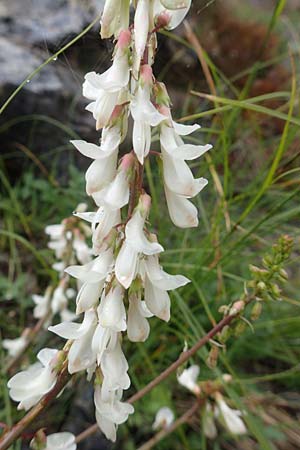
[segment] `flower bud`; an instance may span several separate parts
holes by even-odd
[[[155,17],[155,23],[156,29],[165,28],[169,25],[171,18],[170,14],[166,11],[165,10]]]
[[[44,430],[46,429],[42,428],[36,432],[34,437],[31,441],[30,444],[30,448],[33,450],[41,450],[45,449],[46,445],[46,439],[47,441],[46,435]]]
[[[234,303],[229,312],[229,315],[235,315],[243,311],[245,307],[245,302],[243,300],[239,300]]]
[[[262,303],[258,301],[258,302],[255,303],[251,311],[251,316],[250,316],[252,321],[253,321],[257,320],[260,316],[262,311]]]

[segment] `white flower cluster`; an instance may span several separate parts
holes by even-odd
[[[151,149],[151,131],[153,127],[159,133],[165,193],[171,219],[175,225],[183,228],[198,226],[197,209],[190,201],[208,182],[202,178],[196,179],[185,161],[195,159],[211,148],[211,145],[193,145],[184,143],[182,137],[198,129],[198,125],[187,126],[178,124],[172,120],[169,99],[165,86],[155,80],[152,69],[156,48],[156,30],[160,28],[172,29],[182,21],[189,9],[191,0],[139,0],[134,3],[136,7],[133,24],[129,26],[130,0],[106,0],[101,22],[101,34],[104,39],[113,36],[117,40],[111,67],[102,74],[91,72],[86,74],[82,93],[90,102],[86,109],[91,112],[96,122],[96,130],[102,129],[100,146],[79,139],[71,142],[85,156],[93,160],[86,173],[86,191],[94,200],[98,208],[96,212],[77,211],[75,215],[91,224],[94,259],[65,268],[65,272],[78,280],[80,288],[76,300],[76,314],[85,314],[82,323],[64,322],[49,328],[52,332],[71,341],[68,356],[68,369],[71,374],[86,370],[90,380],[95,373],[95,398],[96,416],[99,427],[110,440],[115,441],[117,427],[124,422],[134,410],[131,404],[121,401],[124,390],[129,388],[128,364],[121,347],[124,331],[131,342],[144,342],[149,335],[150,327],[147,319],[153,315],[168,322],[170,316],[170,300],[168,292],[190,282],[185,276],[166,274],[159,264],[159,254],[165,250],[158,242],[156,236],[147,229],[147,220],[150,211],[151,199],[143,190],[142,182],[143,164]],[[132,151],[118,160],[119,147],[126,135],[129,116],[133,119]],[[59,238],[54,237],[52,247],[59,252],[62,244]]]
[[[77,316],[68,309],[69,301],[75,297],[76,293],[74,289],[68,287],[68,277],[65,272],[65,270],[68,264],[78,262],[82,264],[88,263],[91,259],[92,251],[88,246],[86,240],[90,235],[90,229],[83,224],[75,217],[65,218],[60,224],[49,225],[45,228],[45,232],[50,238],[48,247],[54,251],[57,260],[52,267],[57,270],[60,276],[60,280],[57,286],[53,289],[49,286],[43,295],[34,294],[32,298],[36,306],[35,306],[33,314],[35,318],[39,319],[43,318],[50,313],[49,319],[46,323],[47,327],[51,322],[51,318],[58,313],[63,321],[70,321],[75,319]],[[77,211],[86,211],[86,204],[78,204]]]

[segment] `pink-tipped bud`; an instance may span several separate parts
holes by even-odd
[[[171,118],[171,113],[170,108],[164,105],[159,105],[157,108],[159,112],[168,118],[172,119]]]
[[[157,29],[162,28],[164,28],[168,26],[170,22],[171,18],[170,14],[165,10],[155,17],[155,24]]]
[[[122,170],[127,171],[132,167],[135,161],[135,158],[133,152],[126,154],[122,159],[120,166]]]
[[[120,117],[123,111],[123,105],[116,105],[115,108],[114,108],[110,118],[110,122],[114,121]]]
[[[151,197],[147,194],[145,193],[140,196],[138,205],[137,207],[141,214],[145,217],[147,216],[150,210],[151,204]]]
[[[146,65],[141,66],[140,73],[141,80],[145,83],[149,85],[151,85],[153,81],[153,74],[151,66],[146,64]]]
[[[122,50],[126,49],[130,44],[131,42],[131,33],[129,29],[125,29],[127,30],[123,30],[120,32],[117,44],[117,47]]]

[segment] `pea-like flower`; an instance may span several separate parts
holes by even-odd
[[[174,419],[174,414],[172,410],[168,407],[163,407],[158,410],[158,411],[155,417],[155,420],[152,426],[153,430],[162,429],[166,429],[173,423]]]
[[[30,366],[27,370],[19,372],[10,379],[7,384],[10,392],[10,397],[15,401],[19,402],[18,409],[23,409],[28,410],[33,406],[46,394],[53,388],[56,382],[56,373],[54,369],[55,359],[58,353],[57,349],[43,348],[37,355],[38,362]]]

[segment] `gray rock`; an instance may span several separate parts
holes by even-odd
[[[64,40],[68,36],[79,33],[103,8],[104,0],[86,0],[84,1],[76,0],[1,0],[0,11],[0,35],[19,40],[20,43],[24,43],[41,46],[46,48],[60,45]]]

